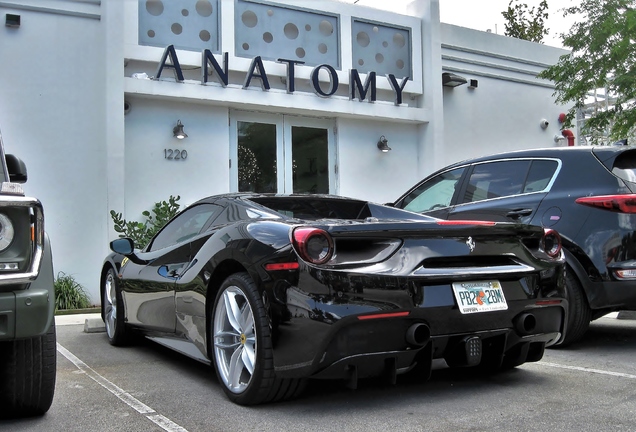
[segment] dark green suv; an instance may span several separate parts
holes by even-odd
[[[23,162],[13,155],[5,155],[0,136],[0,235],[0,417],[43,415],[51,406],[55,387],[56,365],[56,338],[54,320],[54,283],[51,251],[48,238],[44,230],[43,208],[39,200],[25,196],[21,184],[27,181],[26,167]]]

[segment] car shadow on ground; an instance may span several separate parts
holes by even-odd
[[[266,410],[274,406],[284,409],[285,406],[312,405],[317,403],[325,409],[329,407],[339,410],[343,403],[365,406],[379,398],[383,399],[383,404],[390,404],[392,399],[399,405],[405,396],[416,398],[453,399],[458,391],[497,391],[501,386],[528,385],[528,380],[532,379],[533,385],[540,386],[542,378],[540,374],[520,368],[494,373],[486,373],[475,368],[448,368],[443,360],[435,360],[430,380],[419,380],[407,375],[399,375],[395,385],[390,384],[384,378],[368,378],[359,380],[357,389],[349,389],[344,380],[308,380],[306,390],[297,398],[279,403],[263,405]],[[140,339],[136,344],[137,348],[146,351],[164,362],[169,363],[169,367],[178,369],[181,374],[199,382],[203,382],[222,397],[223,391],[212,366],[200,362],[146,339]]]
[[[578,352],[606,352],[604,353],[619,352],[624,354],[631,353],[636,354],[636,320],[623,320],[607,318],[601,318],[592,322],[589,329],[584,336],[582,340],[566,347],[553,347],[549,352],[554,351],[556,352],[564,350]]]
[[[487,373],[476,368],[449,368],[443,360],[436,360],[429,380],[418,380],[406,375],[400,375],[395,385],[388,384],[386,379],[378,378],[360,379],[355,390],[349,389],[344,381],[336,380],[309,380],[305,391],[297,398],[279,403],[247,408],[252,409],[281,410],[318,405],[326,412],[337,412],[343,409],[366,408],[373,406],[381,399],[384,407],[404,403],[405,398],[421,403],[432,400],[453,400],[466,394],[495,394],[505,387],[523,386],[527,392],[530,386],[539,389],[550,379],[534,368],[527,368],[522,365],[514,369],[492,373]],[[550,361],[553,356],[559,357],[559,352],[587,352],[624,353],[633,352],[636,356],[636,321],[627,321],[602,319],[592,323],[583,341],[568,347],[547,350],[544,359]],[[192,359],[146,339],[138,340],[138,347],[160,358],[185,375],[208,385],[212,391],[223,397],[223,390],[211,366]]]

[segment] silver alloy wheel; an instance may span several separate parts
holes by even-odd
[[[116,283],[112,271],[108,271],[106,277],[104,286],[105,300],[104,318],[106,330],[109,338],[112,339],[116,331],[117,317],[117,306]]]
[[[242,393],[249,385],[255,370],[257,346],[255,325],[253,311],[245,294],[238,286],[229,286],[223,292],[216,303],[213,326],[214,355],[217,368],[225,386],[233,393]]]

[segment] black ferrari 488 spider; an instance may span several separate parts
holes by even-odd
[[[204,198],[179,213],[140,251],[128,237],[113,241],[101,275],[102,313],[111,345],[126,344],[132,331],[214,366],[225,393],[235,403],[248,405],[286,399],[299,394],[307,378],[346,380],[354,388],[359,378],[384,375],[392,383],[400,373],[428,380],[434,359],[444,359],[449,367],[477,367],[490,372],[542,359],[545,347],[562,339],[566,313],[564,259],[557,232],[538,227],[507,223],[464,221],[445,221],[369,202],[332,196],[232,194]]]

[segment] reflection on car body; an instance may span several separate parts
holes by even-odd
[[[383,374],[393,382],[398,374],[409,373],[424,380],[429,377],[433,358],[443,358],[451,367],[475,366],[495,370],[541,359],[545,347],[562,337],[567,305],[564,295],[564,260],[556,232],[526,225],[467,221],[449,223],[410,212],[363,201],[324,195],[295,195],[229,194],[205,198],[184,210],[165,226],[143,250],[134,250],[130,238],[112,241],[113,252],[105,261],[101,277],[102,311],[109,341],[116,346],[128,342],[131,329],[140,331],[151,339],[205,362],[212,363],[228,397],[238,404],[254,404],[291,398],[302,390],[306,378],[343,379],[354,387],[358,379]]]

